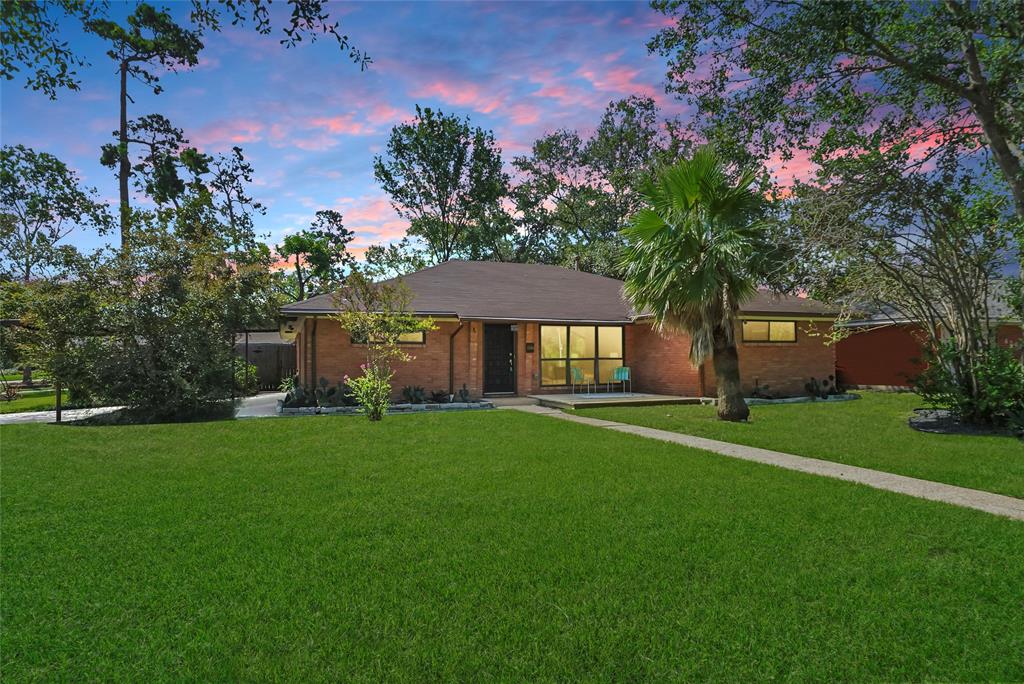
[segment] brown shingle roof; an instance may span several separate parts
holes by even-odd
[[[466,319],[616,323],[628,323],[640,316],[623,298],[621,281],[597,275],[550,265],[475,261],[450,261],[405,276],[401,279],[413,294],[412,308],[416,313],[438,317],[455,317]],[[745,313],[827,315],[827,306],[813,300],[760,293],[741,309]],[[291,316],[337,312],[333,294],[326,294],[282,307],[282,313]]]

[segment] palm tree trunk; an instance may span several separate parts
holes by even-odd
[[[728,338],[724,331],[715,330],[714,343],[712,359],[714,368],[718,401],[717,415],[719,419],[730,421],[746,421],[749,416],[749,409],[745,402],[742,391],[739,367],[738,352],[734,341]]]

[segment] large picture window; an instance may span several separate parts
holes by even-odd
[[[622,366],[624,357],[624,328],[620,326],[562,326],[542,325],[540,329],[541,345],[541,386],[562,386],[571,384],[572,369],[578,369],[584,382],[606,383],[612,380],[615,368]]]
[[[792,343],[796,341],[796,321],[742,321],[742,328],[743,342],[750,342]]]

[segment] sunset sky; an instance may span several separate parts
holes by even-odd
[[[396,216],[372,176],[372,159],[382,151],[391,126],[410,117],[416,103],[470,116],[473,123],[493,130],[507,160],[527,152],[533,139],[558,128],[592,129],[608,101],[634,94],[654,96],[668,115],[686,115],[685,106],[664,92],[665,59],[647,53],[645,42],[668,20],[642,3],[380,3],[332,3],[331,10],[355,45],[373,57],[371,68],[362,72],[329,39],[287,50],[277,43],[280,35],[260,36],[251,28],[231,28],[208,37],[197,68],[162,78],[165,93],[155,97],[137,82],[129,87],[137,103],[129,108],[131,117],[157,112],[167,115],[202,151],[218,152],[240,144],[256,169],[256,197],[268,207],[258,226],[272,245],[288,232],[307,226],[315,210],[331,208],[343,211],[346,226],[356,232],[356,248],[402,236],[407,225]],[[78,170],[89,185],[115,204],[116,184],[113,172],[98,164],[99,151],[117,125],[117,75],[101,41],[68,27],[74,49],[87,56],[92,66],[81,70],[82,90],[62,92],[57,101],[21,88],[18,80],[2,85],[2,136],[4,144],[22,144],[55,154]],[[97,236],[82,232],[71,240],[84,248],[101,244]],[[131,6],[112,2],[111,16],[122,18]],[[171,4],[172,11],[183,16],[187,6]]]

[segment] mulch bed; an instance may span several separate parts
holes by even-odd
[[[914,415],[908,419],[909,427],[924,432],[942,434],[1015,436],[1010,429],[979,426],[963,422],[948,410],[919,408],[914,410]]]

